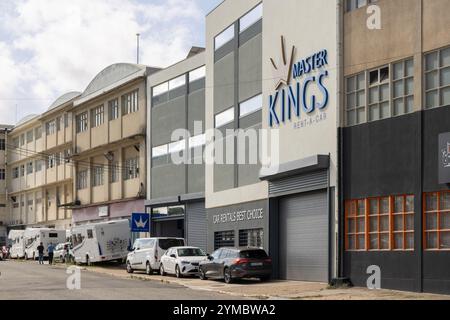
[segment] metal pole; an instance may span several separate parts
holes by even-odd
[[[139,64],[139,53],[140,49],[139,47],[140,43],[139,42],[140,38],[140,34],[138,33],[136,34],[137,40],[137,64]]]

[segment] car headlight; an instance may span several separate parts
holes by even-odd
[[[191,262],[187,261],[182,261],[179,263],[184,264],[188,264]]]

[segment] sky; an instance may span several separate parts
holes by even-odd
[[[204,46],[205,15],[222,1],[220,0],[0,0],[0,124],[14,124],[26,115],[43,113],[59,96],[71,91],[83,91],[94,77],[107,66],[120,62],[136,63],[136,33],[140,33],[140,63],[152,66],[166,67],[185,58],[192,46]]]

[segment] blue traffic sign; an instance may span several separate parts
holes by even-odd
[[[150,232],[150,221],[149,214],[147,213],[132,213],[131,222],[131,231],[134,232]]]

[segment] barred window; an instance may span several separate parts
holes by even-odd
[[[235,238],[234,231],[230,230],[232,231],[225,231],[215,232],[214,235],[214,250],[216,250],[222,247],[234,247],[235,245]]]
[[[111,171],[110,169],[111,177],[111,181],[112,183],[117,182],[119,181],[120,175],[120,170],[119,166],[117,162],[114,162],[111,166]]]
[[[79,171],[77,175],[77,179],[76,183],[77,189],[78,190],[86,189],[87,188],[87,184],[88,174],[87,170],[81,170],[83,171]]]
[[[263,247],[263,233],[264,235],[263,229],[250,229],[246,230],[239,230],[239,246],[246,247]]]
[[[51,135],[55,133],[56,128],[56,124],[55,120],[53,120],[46,123],[46,135]]]
[[[450,105],[450,47],[426,54],[425,57],[425,92],[426,108],[432,108],[442,106]]]
[[[426,193],[424,196],[425,207],[424,214],[424,246],[426,250],[450,250],[450,191],[441,191],[443,192]]]
[[[104,122],[104,106],[102,105],[91,110],[91,123],[93,128],[102,125]]]
[[[103,171],[104,171],[102,166],[94,166],[92,169],[92,186],[99,186],[103,185]]]
[[[114,120],[119,118],[120,117],[119,110],[119,103],[117,98],[112,100],[111,99],[108,103],[109,113],[109,120]]]
[[[137,157],[135,158],[126,159],[125,162],[125,175],[124,180],[129,180],[134,179],[139,177],[139,157]]]
[[[84,132],[88,130],[88,115],[87,111],[76,116],[76,131],[77,133]]]
[[[138,89],[134,91],[126,94],[122,96],[122,114],[125,115],[136,112],[139,110],[138,97]]]

